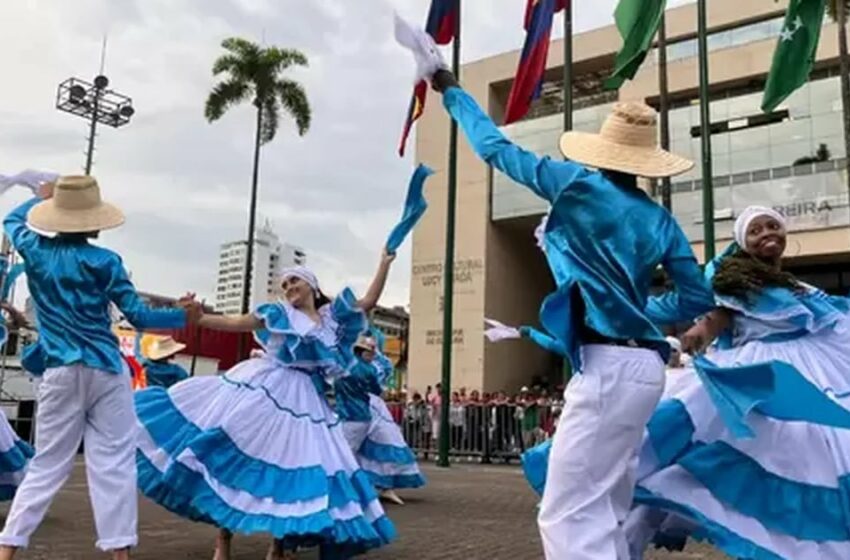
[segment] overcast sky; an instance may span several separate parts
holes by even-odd
[[[332,293],[347,283],[362,292],[371,277],[383,240],[400,212],[413,158],[399,159],[395,153],[411,87],[412,61],[392,40],[393,9],[413,21],[424,21],[430,0],[8,0],[0,3],[0,174],[32,168],[69,174],[82,171],[87,123],[54,109],[57,83],[72,76],[90,79],[98,72],[103,35],[109,35],[105,71],[114,89],[132,97],[137,113],[130,125],[118,130],[101,128],[94,170],[106,198],[126,210],[127,225],[102,237],[102,242],[122,254],[139,290],[176,295],[188,290],[213,298],[219,244],[245,236],[254,125],[250,107],[239,107],[211,126],[203,119],[203,104],[214,79],[209,71],[224,38],[235,36],[304,51],[311,67],[291,74],[306,86],[314,114],[311,131],[300,139],[285,120],[275,141],[263,149],[259,209],[283,240],[302,246],[326,289]],[[522,47],[525,0],[480,0],[464,3],[464,62]],[[612,23],[615,0],[575,1],[576,28],[580,31]],[[409,288],[410,249],[407,243],[394,267],[383,304],[407,304]],[[0,200],[3,214],[26,196],[16,191]],[[561,35],[556,21],[554,37]]]

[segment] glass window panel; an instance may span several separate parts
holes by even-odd
[[[766,168],[770,166],[769,152],[765,147],[758,149],[748,149],[734,150],[730,156],[731,164],[731,173],[739,173],[752,171]]]
[[[739,150],[744,150],[770,146],[770,135],[767,127],[757,127],[728,133],[729,141],[729,150],[733,153]],[[764,150],[766,154],[768,150]]]
[[[690,108],[685,107],[673,110],[669,114],[669,121],[671,138],[690,138],[690,130],[692,126],[690,118]]]
[[[814,116],[811,121],[811,125],[812,137],[816,144],[821,138],[833,136],[839,136],[843,134],[843,123],[841,114],[824,114]]]
[[[732,46],[732,33],[729,31],[723,31],[710,34],[707,41],[709,51],[714,51]]]
[[[802,158],[811,156],[812,149],[808,140],[802,141],[793,141],[777,143],[772,144],[770,149],[771,153],[771,161],[772,167],[779,167],[792,165],[797,161]]]
[[[679,60],[698,56],[697,55],[697,43],[696,38],[669,45],[668,56],[668,60],[671,61]]]
[[[840,86],[839,77],[816,81],[808,84],[802,89],[808,89],[811,109],[811,114],[815,115],[828,114],[841,111],[840,103],[836,104],[834,102],[840,99]]]

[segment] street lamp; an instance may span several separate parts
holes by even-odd
[[[130,97],[108,89],[109,81],[105,75],[98,75],[92,83],[76,78],[70,78],[59,84],[56,103],[57,109],[89,120],[90,126],[86,156],[85,172],[88,176],[91,170],[97,122],[115,128],[128,124],[135,111]]]

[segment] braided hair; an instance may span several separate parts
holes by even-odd
[[[731,255],[721,260],[712,281],[714,293],[745,299],[749,299],[757,295],[765,288],[774,287],[787,288],[794,291],[800,291],[802,286],[793,274],[780,270],[740,249]]]

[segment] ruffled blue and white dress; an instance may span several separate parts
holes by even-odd
[[[320,308],[321,324],[285,303],[262,305],[256,314],[265,324],[255,335],[267,356],[242,362],[220,377],[194,377],[166,389],[157,387],[135,393],[140,430],[138,449],[139,486],[144,494],[175,513],[194,520],[208,522],[237,533],[268,533],[292,546],[322,545],[323,558],[345,558],[388,543],[395,535],[394,526],[386,516],[367,475],[359,467],[343,435],[341,423],[325,399],[326,382],[345,375],[354,360],[351,348],[367,324],[350,290],[346,290],[331,303]]]
[[[383,490],[420,488],[425,485],[425,479],[420,470],[415,456],[405,440],[400,428],[393,419],[386,404],[380,396],[393,367],[387,357],[378,351],[374,360],[370,363],[360,361],[356,370],[357,374],[341,380],[336,385],[337,412],[344,421],[348,441],[361,467],[376,488]]]
[[[24,476],[28,462],[34,456],[34,451],[32,447],[18,436],[11,426],[4,412],[0,409],[0,501],[6,501],[12,499]],[[0,350],[5,344],[8,337],[8,329],[0,317]]]
[[[366,472],[374,486],[382,490],[421,488],[426,484],[426,480],[419,467],[415,455],[405,440],[400,427],[394,420],[385,402],[380,396],[370,395],[371,420],[365,441],[356,453],[356,457],[362,469]]]
[[[802,421],[783,421],[755,413],[748,420],[755,437],[739,440],[732,435],[693,368],[670,377],[662,400],[648,426],[639,461],[635,507],[626,523],[633,558],[640,558],[649,542],[668,543],[689,536],[708,541],[734,558],[763,560],[845,560],[850,558],[850,431]],[[734,311],[733,328],[707,357],[717,365],[727,367],[773,361],[790,363],[809,381],[845,409],[850,409],[850,320],[848,300],[827,295],[808,286],[803,294],[780,288],[766,289],[753,303],[730,298],[718,298],[719,305]]]

